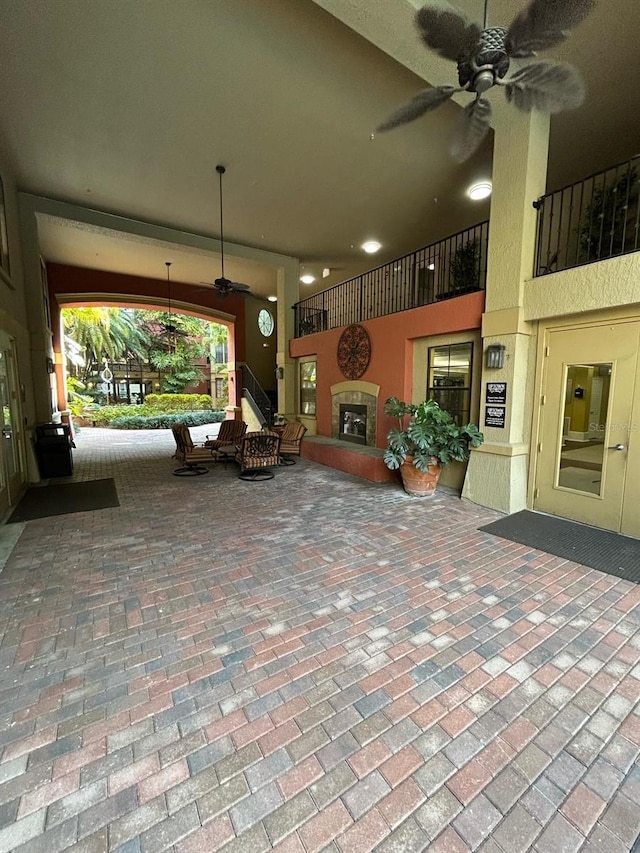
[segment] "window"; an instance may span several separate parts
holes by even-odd
[[[273,317],[269,311],[265,309],[260,309],[258,316],[258,326],[260,331],[263,336],[268,337],[273,333],[274,327],[274,322]]]
[[[449,412],[457,425],[466,425],[470,419],[471,373],[473,350],[473,342],[437,346],[429,348],[429,360],[427,397],[436,400],[442,409]]]
[[[224,388],[225,380],[219,377],[215,377],[215,396],[218,400],[223,397],[225,393]]]
[[[317,376],[316,372],[317,364],[315,361],[300,363],[300,410],[301,414],[312,415],[316,415],[316,396]]]
[[[214,359],[217,364],[225,364],[228,360],[228,345],[226,341],[216,343],[214,349]]]

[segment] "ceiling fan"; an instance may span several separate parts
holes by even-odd
[[[186,333],[177,327],[173,321],[172,305],[171,300],[171,291],[170,268],[173,262],[165,262],[167,274],[167,312],[168,316],[166,320],[160,322],[162,330],[160,335],[169,337],[170,347],[175,350],[176,346],[176,340],[177,336],[186,336]]]
[[[223,221],[223,201],[222,178],[226,171],[225,165],[217,165],[216,170],[219,175],[220,226],[221,267],[221,276],[213,281],[213,287],[218,291],[218,297],[222,299],[227,297],[230,293],[235,292],[243,294],[250,294],[249,286],[245,284],[234,282],[225,277],[224,264],[224,244]],[[204,284],[210,284],[207,282],[201,282]]]
[[[464,110],[451,145],[451,155],[459,162],[465,161],[478,149],[490,126],[491,106],[483,94],[494,86],[503,86],[508,101],[526,113],[534,109],[554,113],[580,106],[585,98],[585,87],[579,71],[567,63],[537,62],[525,65],[506,78],[511,59],[530,57],[563,41],[568,31],[583,21],[595,5],[595,0],[533,0],[518,14],[509,27],[487,27],[487,0],[485,0],[483,29],[478,23],[468,21],[460,11],[426,5],[417,12],[416,23],[425,45],[441,56],[457,63],[459,86],[445,85],[422,90],[408,103],[392,114],[377,130],[385,131],[414,120],[446,102],[456,93],[464,91],[475,94],[475,98]]]

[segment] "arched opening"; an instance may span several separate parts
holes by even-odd
[[[65,308],[94,307],[138,309],[142,311],[166,310],[170,307],[172,312],[219,324],[228,330],[226,383],[228,388],[228,402],[230,406],[239,406],[241,387],[237,379],[237,364],[244,361],[246,349],[245,301],[249,298],[232,293],[222,301],[214,290],[205,286],[200,287],[178,281],[165,281],[55,264],[47,266],[53,345],[55,360],[55,386],[58,410],[67,411],[64,339],[61,311]],[[138,375],[137,383],[131,375],[124,378],[127,397],[131,398],[131,385],[135,386],[134,394],[148,393],[150,377]],[[198,392],[209,393],[212,379],[208,378]],[[113,383],[114,399],[122,396]],[[152,390],[160,390],[156,385]]]

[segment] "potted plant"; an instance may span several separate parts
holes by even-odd
[[[457,247],[451,260],[450,271],[453,282],[453,290],[455,294],[461,294],[478,290],[480,286],[480,253],[481,249],[479,241],[475,238]]]
[[[389,416],[398,418],[399,428],[390,430],[387,437],[388,444],[383,460],[389,469],[400,469],[405,490],[410,494],[421,496],[431,496],[434,492],[443,466],[453,461],[465,461],[469,458],[470,448],[480,446],[485,438],[475,425],[457,426],[450,413],[441,409],[436,400],[426,400],[417,405],[404,402],[395,397],[391,397],[385,402],[384,413]]]

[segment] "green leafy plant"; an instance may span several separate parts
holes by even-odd
[[[210,395],[204,394],[146,394],[146,405],[156,412],[172,412],[185,411],[206,410],[212,408],[212,399]]]
[[[450,264],[450,271],[453,284],[453,289],[457,292],[478,289],[480,273],[480,243],[477,239],[468,241],[456,248]]]
[[[170,428],[177,423],[181,423],[187,426],[198,426],[206,424],[222,422],[225,418],[225,411],[194,411],[196,412],[165,413],[148,416],[140,416],[136,413],[117,417],[110,422],[110,427],[116,429],[163,429]],[[141,407],[129,407],[133,410]]]
[[[442,466],[453,461],[464,461],[469,458],[470,448],[479,447],[485,438],[475,425],[457,426],[449,413],[441,408],[435,400],[424,401],[419,404],[412,404],[401,401],[396,397],[389,397],[384,406],[384,414],[398,419],[399,427],[390,431],[387,437],[388,445],[384,455],[384,461],[388,468],[397,469],[410,457],[415,468],[424,472],[428,471],[430,462],[435,458]]]
[[[593,193],[590,203],[585,207],[581,223],[578,229],[579,251],[579,261],[584,262],[607,258],[624,252],[626,236],[633,238],[635,232],[632,225],[625,229],[629,208],[637,202],[638,193],[637,184],[637,170],[631,167],[611,184],[596,189]]]
[[[67,405],[71,413],[75,417],[80,417],[87,406],[90,406],[93,402],[92,398],[85,393],[85,384],[80,380],[72,376],[68,376],[66,380],[67,396]]]

